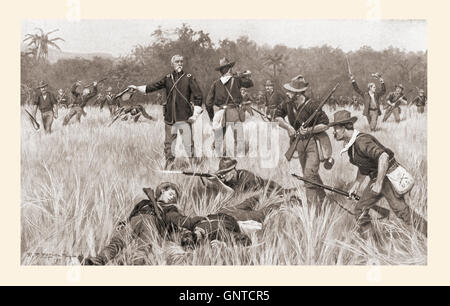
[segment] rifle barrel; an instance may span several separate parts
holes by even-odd
[[[307,180],[302,177],[295,174],[291,174],[298,179],[315,186],[340,194],[348,197],[352,196],[357,200],[359,200],[359,196],[355,195],[351,195],[349,192],[333,187],[317,183]]]

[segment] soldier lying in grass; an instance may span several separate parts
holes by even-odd
[[[156,188],[155,196],[147,188],[143,188],[150,199],[140,201],[134,208],[126,222],[122,222],[116,233],[105,248],[96,257],[88,257],[81,260],[83,265],[104,265],[116,257],[125,246],[129,232],[138,244],[138,252],[150,253],[152,247],[150,243],[154,240],[155,235],[166,238],[175,232],[180,233],[182,246],[192,247],[204,240],[211,242],[215,240],[231,242],[233,241],[239,244],[246,245],[252,244],[250,238],[241,231],[239,222],[251,221],[262,223],[265,217],[274,209],[279,208],[280,204],[273,204],[259,210],[254,210],[258,202],[257,198],[251,198],[234,207],[224,208],[215,213],[205,217],[199,216],[188,217],[179,212],[177,203],[181,195],[178,186],[172,183],[162,183]],[[143,258],[134,263],[139,265],[146,264]]]

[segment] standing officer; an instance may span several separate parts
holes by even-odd
[[[182,137],[182,139],[187,156],[191,158],[194,156],[194,146],[192,134],[192,125],[202,112],[201,108],[203,96],[200,88],[194,76],[184,71],[184,58],[180,55],[174,55],[171,60],[173,71],[165,76],[160,80],[154,83],[140,86],[130,85],[129,88],[136,89],[144,94],[156,91],[161,89],[165,89],[166,95],[166,101],[163,105],[165,132],[164,151],[166,162],[165,169],[172,168],[175,159],[174,153],[176,136],[179,130]]]

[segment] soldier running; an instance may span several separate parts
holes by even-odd
[[[317,137],[323,137],[326,133],[329,121],[327,116],[324,111],[320,110],[310,125],[303,128],[302,125],[316,110],[320,102],[314,101],[305,95],[308,85],[303,76],[300,75],[293,78],[290,83],[285,84],[284,87],[287,91],[289,99],[278,106],[275,116],[281,127],[287,130],[292,144],[294,140],[298,129],[302,139],[298,143],[297,150],[304,177],[309,180],[323,185],[322,180],[319,174],[319,170],[321,159],[318,144],[315,139]],[[321,205],[325,197],[325,193],[323,189],[307,184],[306,187],[306,194],[307,200],[310,205],[316,204]],[[288,121],[284,120],[286,116]]]
[[[347,152],[351,164],[355,165],[358,169],[357,176],[354,184],[350,190],[349,194],[357,194],[366,176],[370,176],[370,181],[363,193],[355,208],[355,214],[357,221],[359,233],[365,238],[372,226],[369,211],[380,199],[385,198],[394,213],[403,221],[408,225],[412,225],[426,236],[427,234],[427,221],[411,209],[406,203],[404,196],[397,191],[389,178],[388,174],[398,169],[399,165],[395,158],[393,151],[385,147],[373,136],[369,134],[361,133],[353,128],[353,124],[357,121],[357,117],[353,116],[347,110],[342,110],[334,113],[334,121],[328,125],[334,128],[334,138],[345,143],[345,148],[341,150],[341,154]]]
[[[389,118],[391,114],[393,114],[395,119],[395,122],[399,123],[401,119],[400,116],[401,110],[400,105],[401,103],[406,104],[408,103],[406,98],[403,93],[404,89],[403,85],[402,84],[398,84],[396,85],[395,86],[395,91],[390,93],[386,99],[386,102],[388,106],[388,108],[383,119],[383,121],[387,121]]]
[[[82,115],[86,115],[84,108],[90,99],[97,95],[97,82],[93,82],[93,90],[91,91],[88,89],[80,91],[83,85],[81,81],[77,81],[77,82],[73,84],[71,88],[71,92],[73,96],[73,101],[71,105],[69,113],[65,117],[63,121],[63,125],[67,125],[74,116],[79,123]]]

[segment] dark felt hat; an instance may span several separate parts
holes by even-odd
[[[215,70],[218,71],[222,69],[222,68],[229,67],[233,67],[235,63],[234,61],[232,62],[228,61],[230,60],[228,59],[224,57],[225,58],[220,59],[219,63],[219,67],[216,67]]]
[[[345,110],[339,110],[334,113],[334,121],[329,123],[328,126],[345,125],[343,124],[349,123],[353,123],[357,121],[357,117],[355,116],[351,116],[351,114],[349,111]]]
[[[284,84],[284,88],[292,92],[303,92],[307,90],[309,83],[305,81],[303,76],[302,75],[298,75],[291,80],[290,83]]]
[[[40,81],[38,86],[37,89],[39,89],[47,86],[49,85],[45,82],[44,81]]]
[[[232,170],[236,167],[237,163],[237,161],[228,157],[222,157],[219,163],[219,168],[216,174],[224,174]]]

